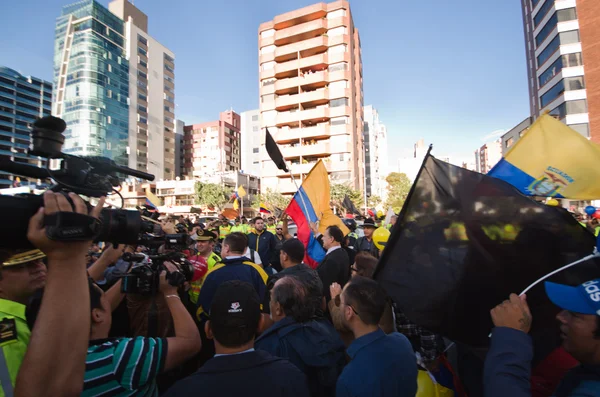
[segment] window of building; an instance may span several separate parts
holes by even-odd
[[[580,90],[585,88],[585,84],[583,76],[576,76],[578,77],[573,77],[565,78],[564,81],[565,85],[565,89],[568,91],[575,90]]]
[[[138,106],[138,111],[144,112],[147,113],[147,108],[145,106],[139,105]]]
[[[147,79],[147,74],[139,70],[138,69],[138,73],[137,73],[139,78]]]
[[[510,148],[513,144],[514,143],[514,139],[515,138],[512,137],[508,138],[508,139],[505,144],[506,144],[506,148]]]
[[[144,67],[147,68],[147,64],[146,62],[142,60],[138,57],[138,61],[139,65]]]
[[[563,62],[563,67],[574,67],[583,65],[582,58],[582,54],[580,53],[574,53],[570,54],[566,54],[562,56]]]
[[[333,72],[343,70],[348,70],[348,63],[346,62],[339,62],[341,63],[336,63],[329,66],[328,70],[330,71],[328,72]]]
[[[143,44],[147,46],[148,42],[147,44],[147,39],[139,34],[138,35],[138,42]]]
[[[556,37],[555,37],[540,54],[537,58],[537,60],[538,68],[542,66],[559,48],[561,43],[560,35]]]
[[[349,117],[348,116],[344,116],[340,117],[330,118],[330,125],[339,125],[348,124],[349,122]]]
[[[257,126],[253,126],[253,132],[258,132],[259,131],[259,127]]]
[[[348,98],[340,98],[338,99],[330,100],[330,107],[337,107],[344,106],[348,106]]]
[[[327,19],[333,19],[342,17],[346,16],[346,10],[344,9],[337,9],[339,10],[332,11],[327,14]]]
[[[174,58],[169,55],[165,53],[164,56],[164,60],[168,61],[169,62],[174,64]]]
[[[138,119],[139,123],[143,124],[147,124],[147,119],[146,117],[142,117],[138,115]]]
[[[140,80],[138,80],[137,83],[138,87],[145,89],[146,89],[146,81]]]
[[[273,29],[269,29],[260,33],[261,38],[266,38],[271,37],[275,35],[275,30]]]
[[[275,78],[268,78],[270,79],[266,79],[262,80],[262,86],[268,86],[273,84],[277,81],[276,80]]]
[[[261,96],[261,101],[262,103],[266,103],[271,102],[275,100],[275,94],[266,94]]]
[[[342,80],[338,81],[332,82],[329,84],[329,89],[333,90],[340,89],[344,89],[348,88],[348,81],[346,80]]]
[[[555,2],[555,0],[545,0],[544,4],[541,7],[538,12],[533,19],[534,21],[534,28],[537,28],[538,26],[551,9],[553,6]]]
[[[347,45],[345,44],[338,44],[340,45],[333,46],[328,48],[328,54],[330,54],[343,53],[347,51]]]
[[[544,41],[556,27],[558,22],[558,18],[556,12],[548,21],[544,27],[543,27],[535,38],[536,46],[536,48],[539,48],[540,46]]]
[[[558,19],[558,23],[562,22],[569,21],[577,19],[577,15],[576,8],[574,7],[572,8],[564,9],[557,11]]]
[[[267,45],[269,46],[262,47],[260,50],[260,54],[262,55],[274,52],[276,47],[275,45]]]
[[[269,70],[273,69],[275,66],[275,62],[273,61],[269,61],[271,62],[266,62],[262,64],[261,65],[261,69],[262,71]]]
[[[147,51],[140,47],[138,47],[138,54],[140,54],[146,56],[147,56]]]
[[[174,97],[171,96],[166,94],[165,92],[164,95],[164,99],[168,101],[169,102],[174,103]]]
[[[573,30],[571,31],[563,32],[559,34],[560,40],[560,44],[563,45],[577,43],[580,41],[579,30]]]
[[[259,120],[259,115],[252,115],[251,121],[252,120],[254,122]]]
[[[253,153],[259,153],[259,148],[253,148]]]
[[[169,71],[169,72],[174,74],[174,69],[167,64],[164,65],[165,70]]]
[[[147,102],[147,96],[143,94],[138,94],[138,99],[142,100]]]
[[[164,75],[164,79],[172,83],[174,83],[174,79],[167,75]]]
[[[259,161],[254,161],[253,164],[255,165],[259,164]]]
[[[583,99],[581,100],[567,101],[563,103],[549,112],[549,114],[558,118],[562,119],[570,114],[579,114],[588,112],[587,104],[587,100]]]
[[[542,87],[561,71],[563,67],[563,57],[559,57],[544,73],[541,74],[539,78],[539,82],[540,88]]]
[[[589,137],[589,124],[587,123],[582,123],[584,124],[579,124],[569,125],[569,127],[576,131],[585,137]]]
[[[328,30],[327,35],[331,37],[335,36],[344,35],[348,33],[347,27],[343,26],[339,26],[341,27],[338,27],[331,29]]]
[[[562,80],[559,82],[544,94],[540,98],[541,108],[545,107],[553,101],[560,95],[565,91],[565,87],[564,80]]]

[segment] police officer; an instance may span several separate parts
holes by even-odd
[[[276,226],[274,217],[270,216],[269,216],[267,220],[266,230],[272,234],[275,235],[277,226]]]
[[[221,262],[221,258],[216,254],[213,251],[217,235],[212,232],[207,230],[200,229],[197,231],[196,244],[196,253],[188,258],[191,262],[196,261],[196,257],[200,256],[206,262],[207,266],[206,272],[208,272],[214,268],[217,263]],[[191,302],[195,305],[197,302],[201,286],[204,280],[206,273],[201,276],[201,278],[191,283],[191,286],[189,292]]]
[[[240,232],[246,234],[245,229],[246,231],[246,227],[240,223],[240,218],[238,217],[236,218],[235,219],[235,225],[231,227],[230,232],[232,233],[236,232]]]
[[[231,226],[228,220],[225,219],[221,221],[221,225],[219,228],[219,240],[222,242],[231,232]]]
[[[46,278],[46,267],[43,262],[44,254],[39,250],[35,249],[16,253],[4,262],[0,275],[0,344],[2,348],[0,360],[0,385],[3,396],[12,396],[14,387],[18,372],[26,352],[31,333],[25,317],[26,304],[36,292],[45,286]]]

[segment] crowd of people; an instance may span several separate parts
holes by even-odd
[[[152,293],[126,293],[140,264],[148,263],[150,247],[79,241],[65,242],[47,239],[43,218],[64,211],[98,219],[103,200],[90,211],[76,194],[44,193],[44,205],[30,220],[28,238],[36,249],[3,251],[0,279],[0,345],[0,385],[4,396],[107,396],[111,395],[176,396],[438,396],[443,391],[458,396],[600,396],[600,278],[575,287],[546,283],[547,297],[562,310],[557,318],[563,338],[561,366],[541,375],[554,389],[541,392],[532,373],[533,347],[529,332],[533,319],[525,296],[512,295],[489,313],[495,326],[478,381],[482,394],[450,361],[448,350],[454,344],[410,321],[373,278],[381,251],[372,239],[378,221],[367,218],[359,227],[353,219],[344,221],[350,232],[346,234],[337,226],[328,226],[321,234],[318,225],[311,224],[312,233],[327,254],[315,269],[305,263],[306,246],[290,233],[287,216],[234,220],[233,226],[225,218],[204,224],[185,217],[167,217],[157,226],[156,235],[184,234],[188,243],[179,249],[193,268],[193,275],[178,284],[171,275],[185,272],[177,261],[165,260],[156,277],[149,277]],[[143,255],[142,262],[127,261],[125,253]],[[155,249],[157,253],[169,252],[167,245]]]

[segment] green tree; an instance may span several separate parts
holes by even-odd
[[[259,208],[260,204],[262,203],[267,206],[270,210],[274,210],[277,208],[284,210],[286,209],[290,201],[290,199],[278,192],[272,191],[271,189],[267,189],[265,192],[255,195],[252,204],[253,208]]]
[[[233,190],[219,184],[209,183],[203,183],[198,180],[195,184],[195,204],[205,206],[209,208],[214,208],[219,213],[223,210],[225,206],[229,201]]]
[[[380,204],[382,203],[382,198],[376,195],[372,195],[372,196],[368,198],[368,206],[371,207],[376,207]]]
[[[332,204],[337,210],[338,213],[344,211],[342,203],[346,194],[360,211],[364,206],[364,200],[363,195],[360,191],[352,189],[348,184],[337,183],[339,184],[331,184],[330,189],[330,196]]]
[[[388,197],[386,203],[386,207],[392,207],[395,213],[399,213],[407,197],[410,190],[412,184],[409,178],[405,173],[400,173],[394,172],[387,175],[386,181],[388,184],[387,188],[388,192]]]

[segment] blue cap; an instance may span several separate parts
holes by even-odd
[[[548,298],[557,306],[565,310],[577,313],[592,315],[600,315],[600,278],[583,283],[582,285],[575,287],[549,282],[545,282],[545,287]]]

